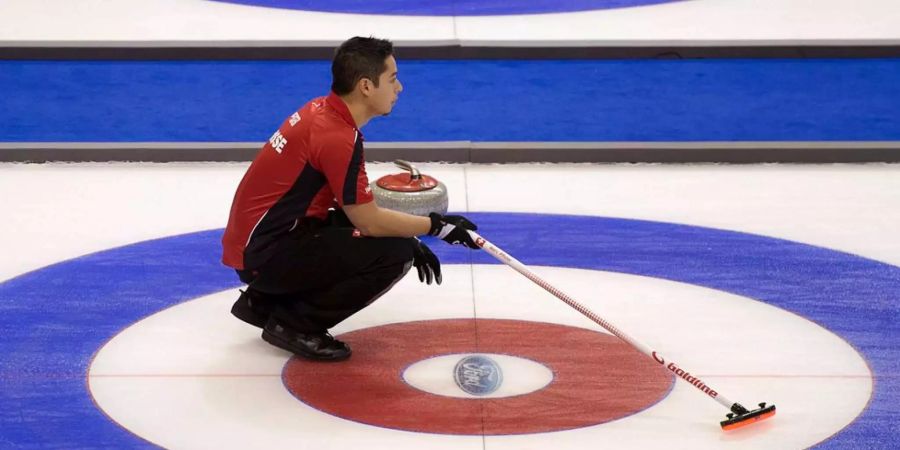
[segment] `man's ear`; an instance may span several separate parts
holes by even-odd
[[[362,94],[368,96],[371,92],[374,86],[371,80],[367,78],[361,78],[358,83],[358,86]]]

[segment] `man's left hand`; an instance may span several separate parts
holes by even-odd
[[[426,245],[418,239],[415,238],[415,244],[413,260],[413,265],[416,267],[418,274],[419,281],[431,285],[433,278],[439,286],[442,281],[442,277],[440,263],[438,259]]]

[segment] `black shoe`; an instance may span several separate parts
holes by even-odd
[[[288,329],[272,318],[263,328],[262,337],[266,342],[305,358],[320,361],[340,361],[349,358],[352,352],[347,344],[334,338],[328,332],[314,333],[301,333]]]
[[[234,316],[243,321],[259,328],[263,328],[266,324],[269,318],[271,311],[271,307],[269,303],[263,300],[259,294],[248,289],[247,291],[241,290],[241,294],[232,307],[231,312]]]

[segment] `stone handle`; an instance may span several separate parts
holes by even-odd
[[[400,159],[394,161],[394,163],[397,167],[401,168],[410,172],[410,177],[413,181],[421,178],[421,175],[418,169],[409,162],[404,160],[398,160]]]

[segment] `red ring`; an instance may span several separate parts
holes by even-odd
[[[296,398],[319,410],[353,421],[387,428],[430,433],[468,435],[502,435],[561,431],[604,423],[637,413],[660,401],[670,390],[675,379],[652,360],[611,335],[557,324],[499,319],[450,319],[391,324],[349,332],[340,337],[354,349],[353,358],[343,363],[322,363],[293,358],[284,366],[283,377],[285,385]],[[402,372],[413,363],[439,355],[457,353],[491,353],[517,356],[544,364],[554,372],[554,379],[547,387],[525,395],[487,399],[473,399],[439,396],[413,388],[402,380]]]

